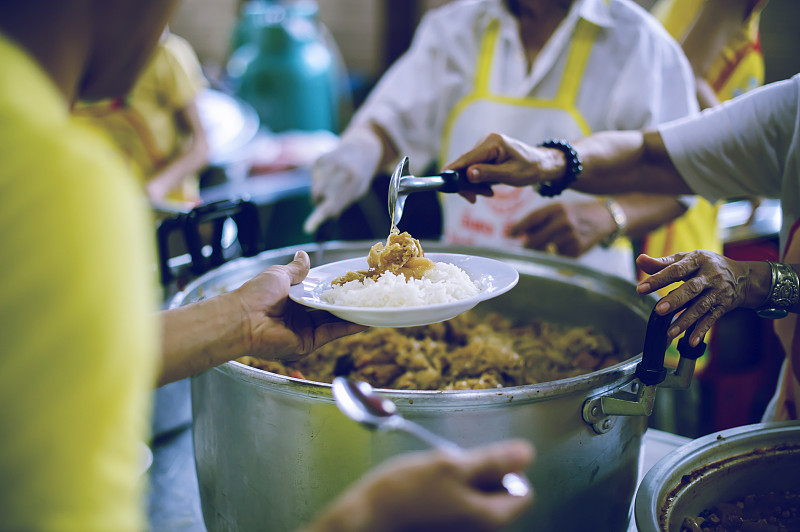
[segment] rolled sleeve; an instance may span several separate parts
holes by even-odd
[[[783,171],[786,157],[791,151],[791,141],[797,120],[797,84],[795,80],[769,85],[705,111],[694,118],[689,117],[663,125],[659,130],[670,158],[678,171],[693,190],[711,201],[740,196],[780,197]]]

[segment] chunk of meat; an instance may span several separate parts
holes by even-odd
[[[332,283],[333,286],[342,285],[351,281],[362,281],[367,278],[375,280],[387,271],[397,275],[402,274],[407,278],[421,279],[425,272],[435,265],[432,261],[424,257],[424,252],[418,240],[413,238],[408,232],[399,233],[395,228],[389,235],[385,244],[381,241],[371,247],[367,259],[369,269],[352,271],[335,279]]]

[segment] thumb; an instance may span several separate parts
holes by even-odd
[[[284,271],[289,274],[290,280],[292,285],[298,284],[304,280],[308,274],[310,267],[310,260],[308,254],[304,251],[300,250],[295,253],[293,261],[284,266]]]

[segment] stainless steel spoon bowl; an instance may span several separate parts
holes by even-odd
[[[397,411],[396,405],[390,400],[375,392],[370,384],[344,377],[336,377],[332,384],[332,392],[337,405],[342,412],[350,418],[372,429],[387,430],[398,430],[407,432],[441,451],[456,455],[465,452],[462,448],[454,443],[401,416]],[[502,478],[502,484],[509,494],[516,496],[524,496],[531,492],[530,481],[521,474],[509,473]]]
[[[391,223],[391,229],[395,228],[402,218],[403,210],[407,194],[400,195],[400,182],[402,177],[408,175],[409,171],[409,161],[408,157],[404,157],[401,161],[395,168],[392,174],[389,186],[388,195],[388,207]]]

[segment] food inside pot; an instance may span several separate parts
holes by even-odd
[[[450,390],[483,389],[541,383],[580,375],[613,365],[630,357],[620,352],[607,335],[593,327],[568,327],[534,318],[521,325],[497,313],[485,315],[470,311],[448,321],[426,326],[396,329],[390,328],[375,328],[331,342],[300,361],[289,363],[243,357],[240,362],[278,374],[328,383],[336,376],[345,375],[369,382],[373,387],[412,390]]]
[[[713,507],[705,510],[696,517],[686,517],[682,523],[681,532],[796,532],[800,531],[800,491],[783,491],[760,494],[752,494],[732,503],[720,503]]]

